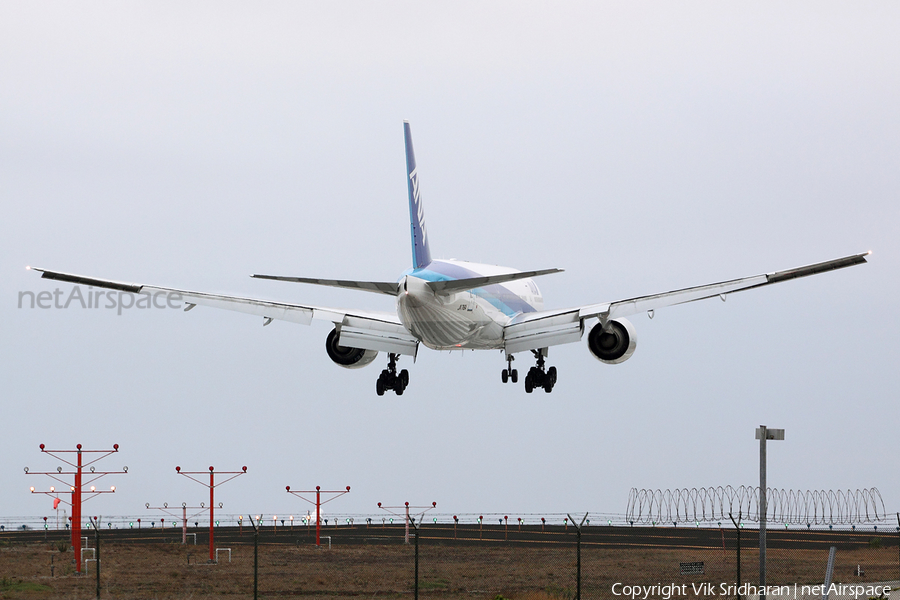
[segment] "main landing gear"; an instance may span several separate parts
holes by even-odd
[[[518,371],[512,368],[512,362],[514,359],[513,355],[507,355],[508,368],[502,370],[501,377],[502,375],[502,381],[505,385],[511,378],[512,383],[517,383],[518,379]]]
[[[541,350],[531,350],[536,358],[536,365],[530,368],[528,373],[525,378],[525,389],[526,393],[531,393],[536,388],[543,388],[546,393],[550,393],[555,385],[557,378],[557,370],[555,366],[551,366],[545,372],[545,364],[544,355]]]
[[[379,396],[383,396],[385,391],[392,390],[398,395],[402,395],[409,382],[409,376],[408,371],[404,369],[397,373],[396,362],[399,357],[397,354],[388,354],[389,360],[388,367],[384,370],[380,374],[376,384],[376,391]]]

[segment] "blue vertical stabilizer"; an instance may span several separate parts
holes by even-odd
[[[412,250],[413,254],[413,268],[422,268],[431,263],[431,257],[425,224],[415,157],[412,143],[410,126],[408,121],[404,121],[404,129],[408,182]]]

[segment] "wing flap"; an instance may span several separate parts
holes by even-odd
[[[563,314],[553,313],[542,315],[535,312],[536,318],[508,325],[504,330],[504,347],[507,354],[512,354],[533,349],[576,342],[581,339],[583,331],[583,323],[577,311],[569,311]]]
[[[344,346],[412,356],[416,357],[418,346],[418,340],[411,335],[402,324],[388,323],[360,316],[348,315],[341,320],[339,343]]]

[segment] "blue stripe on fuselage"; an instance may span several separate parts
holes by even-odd
[[[469,290],[487,301],[498,310],[510,317],[520,313],[536,312],[535,308],[526,302],[520,297],[501,284],[493,284],[480,288]],[[484,276],[484,275],[458,265],[441,261],[434,261],[423,268],[406,270],[402,276],[411,275],[426,281],[450,281]]]

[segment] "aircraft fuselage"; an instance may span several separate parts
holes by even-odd
[[[517,272],[517,269],[453,260],[434,260],[427,267],[405,271],[400,280],[401,292],[397,297],[397,313],[405,328],[427,347],[438,350],[471,349],[503,349],[503,327],[517,314],[537,311],[543,309],[543,299],[537,286],[532,279],[523,279],[500,284],[495,284],[451,294],[434,293],[426,282],[462,279],[487,275],[498,275]]]

